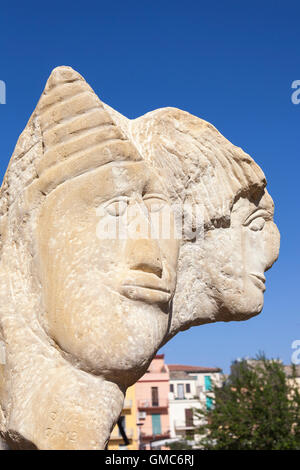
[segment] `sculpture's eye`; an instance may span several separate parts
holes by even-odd
[[[155,195],[151,195],[144,197],[144,204],[146,205],[148,212],[158,212],[160,211],[166,206],[167,202],[166,200],[159,196]]]
[[[266,221],[271,220],[272,220],[272,213],[269,212],[264,209],[262,209],[258,208],[258,209],[248,216],[243,225],[248,227],[251,230],[255,232],[260,231],[264,228]]]
[[[251,221],[248,226],[252,231],[260,231],[264,228],[266,221],[263,217],[257,217]]]
[[[112,216],[114,216],[116,217],[124,215],[128,205],[128,199],[126,198],[121,198],[123,199],[119,199],[111,201],[110,203],[105,206],[106,211]]]

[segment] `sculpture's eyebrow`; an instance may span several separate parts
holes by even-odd
[[[163,191],[159,192],[155,191],[157,192],[147,192],[144,194],[143,195],[143,199],[145,200],[153,198],[160,199],[164,201],[169,202],[169,198],[167,196]]]

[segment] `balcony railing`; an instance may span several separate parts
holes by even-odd
[[[195,428],[195,424],[192,422],[187,422],[183,420],[175,420],[174,422],[174,426],[176,430],[191,430]]]
[[[151,441],[166,439],[169,439],[170,437],[170,431],[168,430],[166,431],[161,431],[161,433],[159,434],[154,434],[150,432],[149,433],[141,432],[140,437],[140,439],[141,443],[145,443]]]
[[[167,408],[168,406],[168,399],[159,399],[159,401],[158,402],[154,402],[150,400],[139,400],[138,403],[138,408],[141,409],[160,408]]]

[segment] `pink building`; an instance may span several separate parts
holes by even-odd
[[[135,387],[137,408],[138,412],[139,440],[139,445],[140,449],[165,448],[164,444],[164,440],[170,438],[169,405],[168,401],[169,387],[169,372],[167,367],[164,362],[164,354],[160,354],[155,356],[144,376],[137,382]]]

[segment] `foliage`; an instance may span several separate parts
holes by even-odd
[[[222,387],[213,386],[214,400],[214,406],[210,411],[197,410],[197,415],[205,424],[201,425],[197,432],[202,435],[202,444],[205,449],[240,450],[300,450],[300,396],[295,379],[295,368],[293,368],[294,378],[287,378],[282,364],[276,360],[268,360],[264,355],[260,355],[254,360],[250,361],[244,360],[234,363],[229,377]]]

